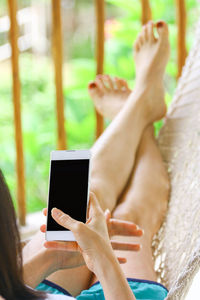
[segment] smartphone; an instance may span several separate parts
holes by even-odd
[[[89,186],[90,162],[91,154],[89,150],[72,150],[68,151],[62,150],[52,151],[50,155],[50,168],[49,181],[48,204],[47,221],[46,240],[51,241],[55,240],[62,241],[75,241],[75,239],[72,232],[64,228],[55,222],[51,215],[51,210],[55,207],[61,210],[75,219],[82,222],[86,222],[87,207],[89,199]]]

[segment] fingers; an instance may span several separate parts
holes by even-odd
[[[50,249],[62,250],[74,252],[75,251],[79,251],[79,247],[77,243],[78,242],[60,242],[52,241],[50,242],[46,242],[44,243],[44,247]]]
[[[44,224],[43,223],[40,227],[40,231],[43,233],[47,232],[46,231],[46,225]],[[42,211],[43,214],[46,218],[47,214],[47,208],[44,208]]]
[[[76,231],[77,227],[81,222],[79,222],[75,220],[68,215],[64,213],[60,210],[56,208],[53,208],[51,212],[53,219],[60,225],[67,229],[71,230],[72,232]]]
[[[47,216],[47,208],[44,208],[43,211],[42,211],[44,216]]]
[[[44,224],[43,223],[40,227],[40,231],[43,233],[47,232],[46,231],[46,225]]]
[[[109,209],[106,209],[104,213],[104,214],[106,218],[107,224],[111,218],[111,213]]]
[[[110,219],[109,222],[108,227],[110,236],[118,235],[127,236],[137,236],[139,237],[143,235],[143,230],[141,229],[135,224],[131,222],[126,221],[117,219]]]
[[[127,262],[127,259],[126,258],[118,257],[117,258],[120,264],[123,264]]]
[[[128,243],[123,242],[111,241],[112,248],[115,250],[128,251],[139,251],[141,248],[140,244]]]

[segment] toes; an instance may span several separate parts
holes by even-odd
[[[143,33],[140,33],[138,37],[139,42],[140,46],[140,47],[144,44],[145,40]]]
[[[95,80],[98,87],[103,93],[106,93],[108,90],[108,88],[105,81],[105,77],[102,75],[97,75],[96,78],[96,80]]]
[[[142,35],[145,41],[147,41],[149,39],[148,34],[148,29],[147,25],[145,25],[143,26]]]
[[[120,78],[116,79],[118,80],[118,85],[121,91],[126,92],[132,91],[129,89],[127,82],[126,81],[126,80]]]
[[[115,84],[115,92],[119,92],[119,93],[123,92],[128,93],[132,91],[130,90],[126,81],[126,80],[116,77],[114,78]]]
[[[120,92],[128,90],[125,88],[125,83],[126,81],[120,78],[116,77],[114,77],[115,83],[115,87],[116,85],[115,91]]]
[[[168,36],[168,28],[167,24],[163,21],[160,21],[156,23],[156,26],[159,37],[161,40],[166,39]]]
[[[134,49],[137,51],[139,51],[143,44],[145,40],[145,36],[143,34],[143,30],[138,36],[136,40],[134,45]]]
[[[88,86],[88,91],[91,97],[91,98],[100,97],[104,94],[103,93],[99,87],[96,81],[93,81],[89,83]]]
[[[110,90],[114,90],[114,86],[113,79],[108,75],[104,75],[104,77],[107,83],[107,85]]]
[[[118,77],[114,77],[115,83],[116,86],[115,91],[118,90],[120,90],[120,92],[122,87],[120,79]]]
[[[148,34],[148,38],[151,42],[155,42],[156,40],[154,33],[154,25],[153,21],[149,21],[147,25]]]
[[[123,85],[123,89],[127,91],[131,92],[131,90],[128,85],[127,81],[123,79],[121,79]]]
[[[148,40],[148,32],[147,25],[143,25],[141,33],[139,34],[139,38],[142,43],[142,44],[146,41]]]
[[[138,40],[136,40],[133,47],[134,47],[134,49],[137,53],[140,49],[140,45]]]

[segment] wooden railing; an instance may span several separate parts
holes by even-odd
[[[16,160],[17,182],[17,195],[19,216],[19,220],[21,225],[25,225],[26,208],[25,197],[25,185],[24,164],[23,141],[21,119],[21,107],[20,98],[21,94],[19,72],[19,56],[18,43],[17,45],[18,39],[18,26],[16,17],[17,7],[16,0],[8,0],[9,13],[10,17],[10,40],[12,52],[12,64],[13,86],[13,93],[14,115],[15,132],[16,152]]]
[[[96,38],[97,36],[96,45],[96,59],[97,63],[96,66],[96,74],[103,74],[104,60],[104,22],[105,18],[104,7],[104,0],[96,0]],[[104,129],[104,121],[101,115],[96,111],[96,138],[98,138],[102,133]]]
[[[52,0],[52,44],[54,60],[55,72],[56,97],[57,119],[57,146],[59,150],[66,149],[67,146],[66,141],[65,123],[64,112],[64,107],[63,84],[63,78],[62,73],[63,57],[62,52],[63,54],[62,47],[62,28],[61,13],[60,0]]]
[[[8,0],[9,13],[10,17],[10,42],[12,50],[12,63],[13,85],[13,96],[14,112],[15,130],[16,152],[17,187],[17,196],[20,225],[25,225],[26,211],[25,185],[24,166],[23,141],[21,119],[20,90],[19,67],[18,58],[19,60],[19,52],[17,44],[18,38],[18,26],[16,17],[17,7],[17,0]],[[53,56],[55,71],[56,103],[57,111],[57,149],[66,149],[67,145],[67,136],[65,130],[64,105],[63,88],[62,63],[62,26],[61,17],[60,0],[52,0],[52,40]],[[185,0],[176,0],[177,24],[178,29],[177,44],[177,49],[178,77],[180,76],[185,60],[187,54],[186,47],[186,17]],[[104,56],[104,26],[105,12],[104,14],[105,5],[104,0],[95,0],[96,10],[96,33],[97,37],[96,46],[96,57],[97,61],[96,74],[103,74]],[[148,22],[152,17],[151,7],[149,0],[141,0],[141,23],[144,24]],[[104,120],[96,111],[96,137],[99,137],[103,131],[104,127]]]

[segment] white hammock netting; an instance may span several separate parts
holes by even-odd
[[[165,285],[170,290],[167,299],[184,299],[195,275],[198,271],[200,267],[200,21],[197,27],[196,39],[193,47],[188,57],[174,97],[163,127],[161,130],[158,140],[159,146],[165,163],[166,163],[171,183],[171,193],[168,212],[164,224],[155,238],[153,244],[155,263],[155,268],[157,272],[159,281]]]

